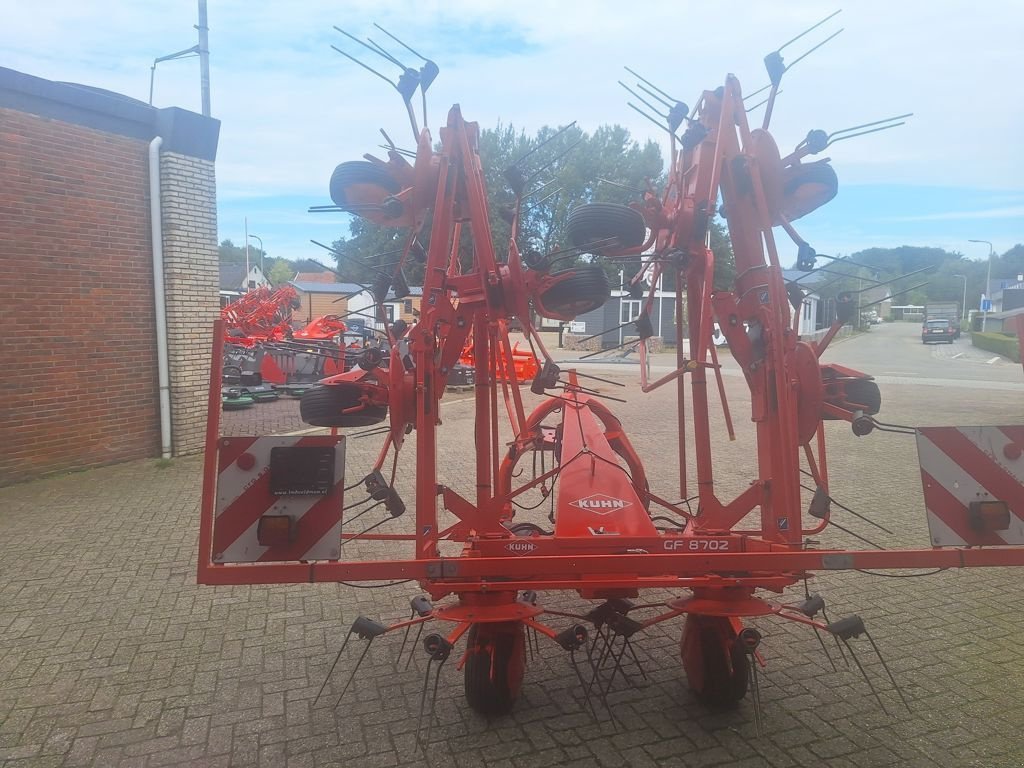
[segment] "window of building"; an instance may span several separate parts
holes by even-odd
[[[620,308],[620,323],[624,324],[636,320],[639,316],[641,312],[642,300],[622,300]]]
[[[412,314],[413,310],[413,301],[410,299],[406,299],[404,302],[404,314]]]

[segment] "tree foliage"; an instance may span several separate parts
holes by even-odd
[[[219,261],[223,264],[246,264],[246,250],[244,245],[240,246],[235,245],[230,239],[223,239],[218,247]],[[257,247],[250,245],[248,252],[248,261],[250,265],[260,263],[261,258],[266,259],[266,253]]]
[[[269,262],[269,268],[266,276],[273,285],[277,286],[289,281],[295,276],[297,270],[294,268],[294,264],[289,260],[278,258]]]
[[[558,135],[558,128],[544,127],[532,137],[508,124],[481,131],[479,149],[486,179],[490,227],[495,253],[502,259],[507,254],[510,228],[506,214],[516,200],[504,171],[515,165],[526,184],[517,245],[522,250],[533,248],[546,253],[565,247],[565,219],[572,208],[586,202],[631,202],[649,181],[658,183],[664,166],[659,148],[654,142],[639,145],[622,126],[603,126],[589,134],[574,126]],[[363,283],[371,281],[377,269],[391,269],[399,254],[387,253],[402,246],[404,231],[377,226],[359,218],[352,218],[348,236],[337,239],[332,246],[338,256],[338,270],[344,280]],[[422,264],[407,262],[404,275],[411,285],[422,281]],[[608,263],[604,268],[616,276],[623,263]],[[636,264],[627,270],[627,278],[635,272]],[[568,267],[570,259],[560,264]],[[467,235],[465,247],[470,247]]]
[[[873,281],[894,281],[886,287],[894,295],[893,304],[920,305],[937,302],[956,301],[964,314],[963,300],[966,291],[967,310],[978,309],[989,266],[988,259],[968,259],[963,254],[938,248],[906,246],[894,248],[872,248],[850,254],[848,263],[837,262],[830,265],[819,257],[818,266],[825,266],[830,272],[821,274],[815,291],[824,299],[834,298],[841,291],[855,291],[871,286]],[[1016,245],[1005,253],[992,258],[992,279],[1013,279],[1024,272],[1024,246]],[[910,273],[929,267],[929,271],[904,277]],[[844,273],[845,278],[834,273]]]

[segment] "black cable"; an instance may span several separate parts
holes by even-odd
[[[545,495],[538,503],[532,506],[527,506],[520,504],[514,500],[512,502],[514,506],[521,510],[526,511],[531,511],[537,509],[549,500]]]
[[[683,499],[678,502],[674,502],[671,506],[677,506],[681,504],[685,504],[687,508],[688,513],[692,518],[694,516],[690,502],[699,499],[699,494]],[[699,508],[698,511],[699,514]]]
[[[835,500],[832,496],[826,493],[826,495],[830,503],[851,514],[865,522],[891,535],[895,535],[894,532],[878,523]],[[817,494],[817,490],[800,482],[800,487]],[[801,472],[805,471],[801,469]]]
[[[948,569],[946,568],[937,568],[931,571],[908,574],[891,574],[863,569],[853,569],[855,571],[869,575],[891,578],[910,578],[935,575]]]
[[[403,580],[373,584],[360,584],[343,581],[339,581],[335,583],[359,589],[371,589],[396,586],[414,581],[414,579],[407,579]]]
[[[651,522],[660,520],[665,521],[680,528],[685,528],[686,521],[681,521],[670,518],[666,516],[651,516],[650,518]]]

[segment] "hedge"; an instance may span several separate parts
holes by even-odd
[[[1017,363],[1021,362],[1019,341],[1016,336],[993,332],[971,332],[972,344],[977,347],[1006,357]]]

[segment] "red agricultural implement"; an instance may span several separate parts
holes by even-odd
[[[221,318],[229,343],[245,346],[253,346],[261,342],[285,339],[291,332],[292,310],[300,306],[300,301],[294,288],[288,284],[275,289],[264,286],[255,288],[221,309]]]
[[[529,184],[521,163],[504,172],[517,201],[506,252],[494,252],[477,127],[452,106],[437,138],[417,125],[411,99],[417,87],[424,93],[438,71],[432,62],[404,71],[396,86],[404,98],[417,142],[413,158],[392,147],[386,160],[343,162],[332,175],[331,195],[338,208],[407,232],[402,261],[420,252],[426,260],[421,315],[412,326],[387,326],[387,347],[363,353],[356,368],[323,381],[300,401],[305,422],[333,428],[331,436],[220,438],[214,374],[207,439],[198,578],[205,585],[415,580],[428,595],[412,599],[410,619],[389,626],[360,616],[342,646],[415,627],[428,658],[426,686],[459,644],[468,704],[485,715],[508,712],[517,697],[526,664],[528,638],[545,635],[567,651],[587,699],[604,700],[645,628],[681,617],[680,655],[690,687],[707,704],[731,705],[757,689],[760,635],[746,620],[769,615],[805,625],[855,654],[853,639],[869,633],[858,615],[830,621],[817,594],[789,602],[775,598],[816,571],[1024,565],[1024,444],[1024,427],[910,429],[879,422],[880,392],[870,375],[819,360],[834,335],[856,310],[850,296],[841,297],[837,322],[817,343],[801,339],[795,329],[802,290],[784,280],[774,233],[780,229],[797,244],[802,269],[813,270],[818,257],[792,224],[836,195],[837,177],[828,160],[808,160],[838,140],[892,125],[892,120],[831,134],[816,130],[784,157],[767,128],[785,66],[779,50],[765,58],[771,82],[763,125],[751,128],[739,81],[730,74],[722,86],[702,93],[692,110],[641,78],[641,90],[665,106],[671,163],[663,189],[648,188],[633,205],[584,204],[570,212],[566,245],[594,258],[555,272],[544,255],[520,253],[518,223]],[[639,259],[643,261],[633,285],[674,285],[678,346],[676,370],[652,381],[641,364],[642,391],[672,386],[677,398],[678,489],[655,488],[623,425],[581,371],[560,371],[533,324],[534,314],[566,320],[603,304],[611,292],[599,259]],[[917,434],[933,547],[896,550],[811,549],[807,540],[829,527],[831,510],[823,420],[848,420],[857,436],[883,429]],[[712,338],[717,321],[749,389],[755,436],[747,489],[731,498],[716,486],[708,389],[725,390]],[[466,493],[437,480],[446,376],[470,339],[475,370],[474,454],[466,459]],[[345,466],[345,428],[379,425],[384,442],[377,460],[359,482]],[[529,414],[525,408],[507,330],[515,319],[542,362],[529,388],[546,399]],[[714,290],[709,228],[715,214],[726,219],[736,261],[736,279],[729,290]],[[346,560],[346,546],[356,540],[404,547],[405,556]],[[415,494],[408,510],[395,482],[403,450],[415,454]],[[546,608],[541,593],[565,590],[598,602],[573,613]],[[550,527],[524,520],[518,505],[531,492],[551,501]],[[645,359],[654,288],[634,326]],[[650,587],[677,591],[669,601],[633,602]],[[513,440],[505,442],[498,422],[507,416]],[[220,361],[223,333],[216,331],[213,362]],[[379,519],[370,526],[356,520],[374,508]],[[343,497],[362,485],[356,505]]]
[[[540,366],[535,354],[531,351],[519,349],[519,341],[511,346],[508,357],[495,361],[496,369],[501,371],[500,375],[496,374],[502,380],[506,380],[505,372],[510,370],[514,372],[514,380],[518,383],[530,381],[536,377],[540,370]],[[471,338],[464,348],[459,360],[460,365],[475,369],[476,363]]]
[[[276,288],[258,287],[221,309],[221,321],[224,331],[225,354],[223,364],[228,382],[232,384],[275,385],[310,384],[322,378],[340,373],[350,366],[346,364],[346,352],[339,340],[348,328],[337,314],[317,317],[300,330],[292,331],[292,312],[301,305],[296,291],[290,284]]]

